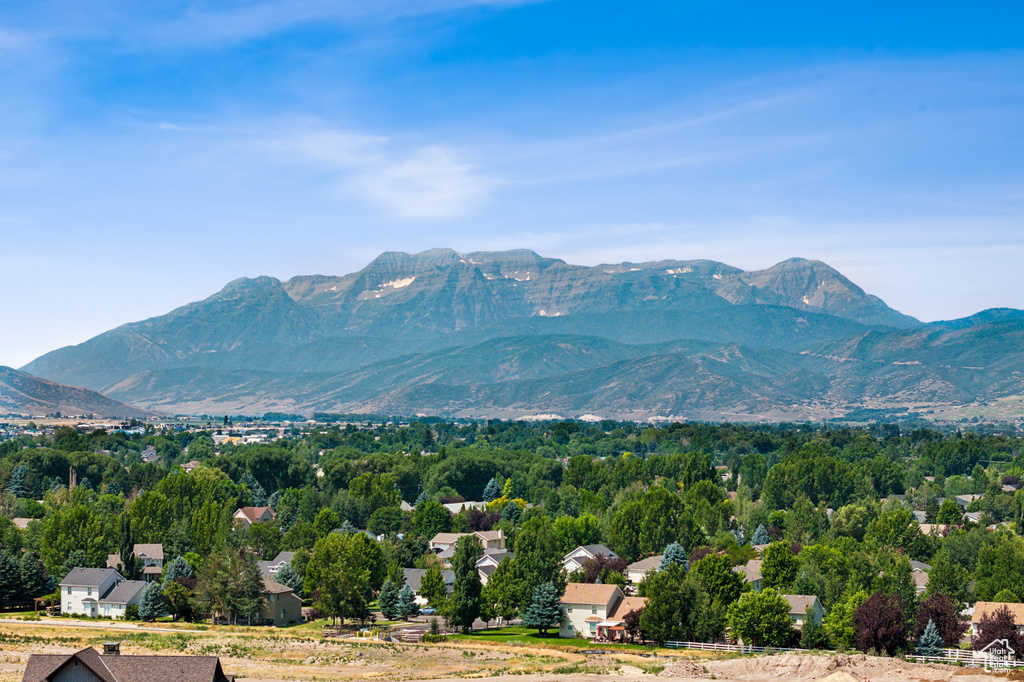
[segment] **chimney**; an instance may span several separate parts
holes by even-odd
[[[120,642],[105,642],[103,645],[103,655],[120,655]]]

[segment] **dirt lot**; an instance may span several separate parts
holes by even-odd
[[[159,654],[218,655],[226,672],[245,682],[332,682],[374,680],[457,680],[512,675],[520,682],[606,682],[610,679],[658,681],[658,677],[718,679],[740,682],[855,682],[889,680],[900,682],[954,682],[995,682],[994,677],[968,669],[945,666],[910,664],[892,659],[861,656],[818,656],[789,654],[766,657],[717,658],[711,652],[673,651],[649,658],[634,653],[585,655],[578,652],[502,644],[479,645],[447,644],[419,645],[325,639],[310,631],[278,631],[263,629],[211,630],[203,632],[144,632],[97,628],[72,628],[62,624],[0,623],[0,682],[19,682],[30,653],[68,653],[109,640],[121,641],[122,655]]]

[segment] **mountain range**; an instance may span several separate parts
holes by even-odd
[[[4,366],[0,366],[0,414],[14,414],[36,416],[58,413],[65,415],[123,418],[146,418],[160,413],[151,410],[142,409],[113,400],[95,391],[83,388],[66,386],[50,381]]]
[[[823,262],[793,258],[761,271],[747,271],[709,260],[578,266],[527,251],[461,253],[437,248],[420,254],[384,253],[359,272],[343,276],[300,276],[284,281],[269,277],[235,280],[210,297],[147,320],[124,325],[77,345],[49,352],[21,369],[34,375],[99,391],[116,399],[168,412],[243,413],[314,411],[514,417],[542,414],[623,418],[776,419],[837,417],[850,410],[961,405],[1022,394],[1024,311],[992,310],[961,320],[924,324],[891,308]]]

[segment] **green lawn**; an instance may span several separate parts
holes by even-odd
[[[475,631],[470,634],[449,635],[447,640],[464,642],[514,644],[545,647],[556,647],[566,649],[581,650],[602,649],[626,652],[638,651],[650,652],[653,648],[642,645],[627,644],[595,643],[589,640],[560,638],[556,627],[545,635],[539,634],[536,630],[520,626],[510,626],[502,628],[491,628]]]

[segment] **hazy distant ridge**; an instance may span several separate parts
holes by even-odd
[[[971,320],[925,325],[892,309],[824,263],[794,258],[762,271],[747,272],[714,261],[667,261],[583,267],[524,251],[460,254],[444,248],[418,254],[384,253],[359,272],[343,276],[301,276],[284,282],[268,277],[235,280],[213,296],[158,317],[114,329],[77,346],[51,351],[23,368],[33,374],[100,390],[115,397],[165,409],[256,411],[280,408],[512,415],[540,411],[640,416],[647,414],[767,414],[813,403],[838,406],[869,396],[884,400],[972,400],[992,392],[1017,391],[1019,311],[987,312]],[[966,352],[977,359],[970,370],[959,360]]]

